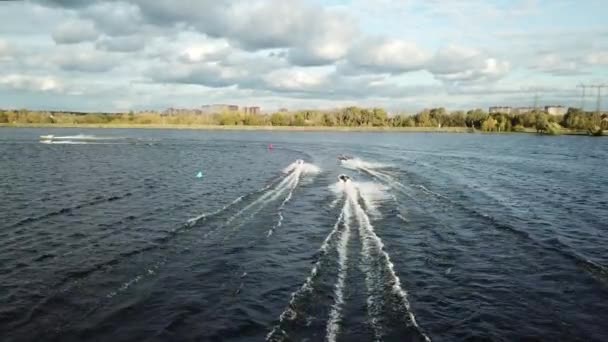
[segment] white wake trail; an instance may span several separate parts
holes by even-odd
[[[348,268],[348,246],[351,234],[350,229],[349,222],[352,215],[352,212],[348,202],[345,202],[342,212],[344,217],[344,228],[336,247],[338,254],[338,261],[339,265],[338,274],[338,279],[335,285],[334,294],[335,299],[329,317],[329,321],[326,330],[327,330],[326,337],[327,341],[335,342],[340,329],[340,325],[342,318],[342,307],[344,303],[343,297]]]
[[[259,205],[263,206],[279,197],[282,192],[288,187],[289,183],[293,180],[296,175],[293,171],[279,183],[275,188],[271,189],[264,193],[258,198],[241,209],[231,217],[227,219],[226,224],[229,224],[236,219],[253,207],[259,204]]]
[[[270,237],[276,229],[282,226],[283,218],[283,212],[285,205],[289,202],[292,197],[294,191],[297,187],[299,183],[300,178],[301,170],[296,170],[297,174],[293,181],[288,185],[290,191],[281,204],[278,209],[278,214],[279,218],[277,223],[272,227],[268,230],[267,237]]]
[[[361,168],[361,170],[376,178],[390,187],[395,188],[408,197],[413,200],[417,202],[417,200],[415,196],[408,187],[393,178],[393,177],[382,172],[366,168]]]
[[[300,161],[296,161],[296,162],[287,167],[283,172],[290,172],[294,176],[289,182],[285,188],[290,190],[287,195],[280,205],[278,209],[278,221],[269,229],[267,233],[267,237],[271,236],[277,228],[281,227],[284,219],[283,214],[284,209],[286,205],[291,199],[295,190],[298,186],[303,176],[307,174],[316,174],[320,172],[320,169],[316,166],[312,164],[307,163]],[[277,200],[275,199],[280,196],[281,192],[272,197],[269,201]]]
[[[217,215],[221,213],[236,204],[242,201],[244,197],[248,196],[246,195],[242,195],[234,200],[228,204],[217,210],[209,213],[204,213],[196,217],[192,218],[187,221],[187,226],[191,226],[195,224],[201,220],[206,218],[209,217]]]
[[[298,314],[292,309],[295,305],[296,300],[305,293],[313,290],[312,282],[317,275],[321,266],[322,260],[323,262],[322,256],[326,254],[331,241],[338,231],[341,222],[343,221],[345,214],[343,209],[335,223],[331,232],[327,235],[319,249],[319,255],[318,259],[313,266],[308,277],[298,290],[292,293],[287,308],[280,314],[279,322],[269,333],[266,337],[266,341],[281,341],[285,340],[285,332],[281,329],[281,325],[287,320],[294,320]]]
[[[362,257],[369,265],[373,264],[374,258],[371,253],[372,250],[376,250],[383,262],[383,264],[391,279],[392,286],[391,287],[392,292],[399,298],[407,314],[407,319],[419,331],[426,341],[431,341],[420,329],[413,314],[410,309],[409,301],[407,299],[407,294],[401,286],[400,278],[395,273],[393,264],[388,253],[384,249],[384,245],[381,239],[377,235],[370,221],[369,217],[359,203],[359,193],[354,185],[350,184],[346,189],[348,200],[352,208],[355,213],[355,217],[359,226],[359,231],[362,242]],[[376,338],[381,339],[381,329],[379,325],[374,324],[379,318],[378,306],[382,303],[375,303],[371,295],[368,299],[368,309],[372,315],[372,323],[375,330]],[[369,292],[372,293],[377,285],[369,272],[366,276],[366,282]]]
[[[423,185],[417,185],[417,187],[421,189],[426,193],[433,196],[447,200],[449,200],[449,198],[444,195],[441,194],[430,190]]]

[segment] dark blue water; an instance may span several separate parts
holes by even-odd
[[[152,130],[1,129],[0,136],[0,337],[2,341],[221,341],[293,340],[386,341],[525,340],[608,341],[608,139],[580,137],[543,137],[527,135],[247,132]],[[77,134],[126,139],[88,140],[81,144],[40,144],[39,135],[72,136]],[[335,188],[338,174],[352,176],[352,187]],[[342,165],[335,159],[338,154],[354,155],[359,160]],[[307,162],[286,174],[281,171],[299,158]]]

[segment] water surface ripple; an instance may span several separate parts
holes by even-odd
[[[227,132],[154,130],[16,129],[0,128],[0,336],[2,341],[208,341],[291,341],[295,340],[362,341],[446,341],[477,340],[608,341],[608,317],[608,139],[514,135],[273,132]],[[40,144],[39,135],[90,136],[83,144]],[[338,154],[354,155],[356,159],[339,164]],[[336,182],[342,172],[352,177],[349,184]],[[91,137],[106,137],[97,143]]]

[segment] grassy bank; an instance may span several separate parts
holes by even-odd
[[[202,130],[222,130],[231,131],[235,130],[256,131],[323,131],[338,132],[342,131],[347,132],[422,132],[445,133],[466,133],[470,130],[465,127],[448,127],[444,128],[422,127],[371,127],[366,126],[354,127],[302,126],[256,126],[234,125],[187,125],[173,124],[169,125],[155,124],[114,124],[110,123],[106,124],[46,124],[22,123],[6,124],[0,124],[0,127],[29,128],[102,128],[125,129],[179,129]]]
[[[502,133],[508,132],[533,133],[538,130],[550,135],[563,134],[587,134],[587,131],[600,132],[608,129],[608,119],[596,113],[587,113],[571,107],[565,116],[549,115],[541,111],[533,111],[520,114],[487,113],[480,109],[448,112],[443,108],[426,109],[414,115],[398,115],[389,116],[383,108],[346,107],[339,109],[325,111],[313,110],[302,110],[291,112],[277,112],[270,114],[251,114],[243,112],[233,111],[214,113],[202,113],[198,111],[172,109],[168,112],[89,113],[18,110],[0,110],[0,124],[16,127],[51,127],[185,129],[212,130],[316,131],[351,132],[357,131],[372,132],[382,131],[401,132],[467,133],[475,132]]]
[[[256,126],[234,125],[195,125],[173,124],[130,124],[116,123],[94,124],[86,124],[82,123],[76,124],[63,123],[59,124],[55,123],[51,124],[47,123],[0,123],[0,127],[23,128],[80,128],[103,129],[166,129],[189,130],[241,131],[299,131],[303,132],[307,131],[320,132],[384,132],[439,133],[462,133],[501,134],[536,133],[536,129],[528,128],[520,132],[485,132],[478,130],[473,131],[467,127],[385,127],[362,126],[356,127],[314,126]],[[587,135],[587,131],[577,130],[567,130],[563,129],[560,134],[567,135]]]

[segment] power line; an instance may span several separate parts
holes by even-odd
[[[580,109],[582,111],[584,111],[584,105],[585,95],[585,91],[587,87],[588,86],[584,84],[581,84],[577,85],[577,88],[582,88],[581,102]]]
[[[597,88],[597,104],[596,111],[599,115],[600,112],[601,106],[601,89],[604,88],[608,87],[608,85],[604,84],[596,84],[592,85],[587,85],[588,88]]]

